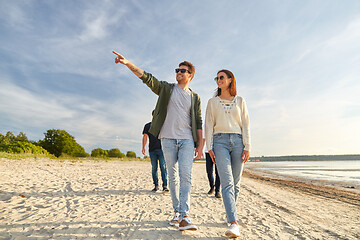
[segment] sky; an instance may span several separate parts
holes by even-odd
[[[360,0],[295,0],[243,1],[235,0],[217,1],[193,0],[173,1],[162,0],[156,1],[108,1],[0,0],[0,134],[11,131],[16,135],[23,131],[30,140],[39,141],[49,129],[65,129],[89,153],[96,148],[108,149],[119,148],[121,152],[133,151],[141,157],[142,130],[145,124],[151,120],[151,113],[156,104],[157,96],[123,65],[114,63],[113,49],[142,69],[163,81],[176,82],[174,69],[186,59],[195,65],[196,73],[189,87],[201,97],[203,121],[207,103],[217,89],[214,79],[219,69],[229,69],[234,73],[237,84],[237,94],[246,100],[251,122],[251,156],[360,154]]]

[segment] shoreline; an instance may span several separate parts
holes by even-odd
[[[329,186],[329,182],[323,183],[319,181],[314,181],[300,178],[296,178],[296,180],[292,180],[283,178],[279,178],[274,175],[272,177],[266,176],[261,176],[260,172],[255,173],[245,169],[243,175],[245,177],[264,182],[266,182],[266,184],[277,185],[285,187],[306,193],[324,197],[325,198],[333,199],[345,202],[351,204],[355,206],[360,206],[360,192],[356,189],[344,189],[343,187],[335,185],[336,184]]]
[[[249,172],[247,173],[252,174],[266,178],[273,179],[277,181],[282,180],[286,182],[292,182],[303,183],[308,185],[312,185],[315,187],[324,187],[333,188],[342,191],[347,192],[351,192],[356,194],[360,194],[360,186],[357,182],[347,181],[343,181],[327,180],[308,178],[306,177],[294,176],[287,174],[283,174],[272,171],[262,167],[260,170],[254,163],[250,162],[247,165],[244,171]]]

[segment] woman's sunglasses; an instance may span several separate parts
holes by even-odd
[[[176,68],[175,71],[177,74],[178,72],[185,73],[187,71],[190,75],[191,73],[189,70],[185,69]]]
[[[223,80],[224,78],[224,76],[219,76],[221,77],[216,77],[213,79],[217,82],[219,80]]]

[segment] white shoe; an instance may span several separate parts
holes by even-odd
[[[192,223],[189,217],[185,217],[180,221],[179,225],[179,229],[180,231],[189,230],[195,231],[198,230],[198,227]]]
[[[225,233],[226,236],[231,237],[240,237],[239,226],[236,224],[231,224],[229,228]]]
[[[173,218],[169,223],[172,227],[173,226],[179,227],[179,220],[180,214],[179,212],[175,212],[175,214]]]

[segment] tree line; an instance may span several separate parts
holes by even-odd
[[[51,129],[44,133],[45,136],[44,139],[37,141],[32,141],[28,139],[25,133],[21,132],[16,136],[10,131],[9,131],[4,135],[0,133],[0,152],[15,153],[25,153],[47,155],[45,156],[53,155],[56,157],[89,157],[90,154],[86,153],[84,148],[76,142],[75,138],[64,130],[56,129]],[[128,151],[126,155],[117,148],[106,150],[99,148],[91,150],[91,157],[110,158],[122,158],[127,157],[132,158],[136,158],[136,154],[132,151]]]

